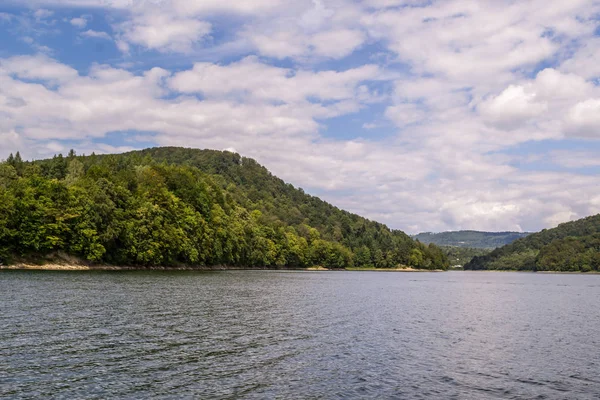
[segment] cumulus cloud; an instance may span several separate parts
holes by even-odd
[[[388,107],[385,112],[386,117],[391,120],[395,122],[397,126],[401,127],[412,124],[420,122],[426,118],[427,114],[423,107],[416,104],[410,103],[406,103],[404,104],[400,104],[393,106]]]
[[[81,37],[82,36],[90,38],[95,38],[99,39],[112,40],[111,36],[108,33],[100,31],[88,30],[86,31],[81,33]]]
[[[314,35],[311,41],[311,43],[314,48],[315,53],[323,57],[342,58],[350,54],[362,44],[365,40],[365,34],[358,30],[341,29],[337,30],[325,31]]]
[[[85,28],[88,22],[86,18],[82,17],[78,17],[70,20],[71,25],[81,29]]]
[[[167,14],[151,13],[136,16],[131,20],[119,26],[119,28],[122,33],[122,39],[128,43],[140,45],[152,50],[180,52],[185,53],[191,51],[195,43],[196,43],[211,32],[211,24],[207,22],[189,18],[180,18],[171,16]]]
[[[358,30],[343,29],[322,31],[309,36],[305,36],[300,33],[290,30],[283,29],[278,31],[253,34],[250,37],[252,42],[260,53],[267,56],[283,59],[286,58],[308,58],[313,57],[339,59],[351,54],[365,42],[366,35],[362,32]]]
[[[303,0],[295,3],[284,10],[279,10],[278,18],[274,21],[270,16],[264,19],[259,19],[257,23],[247,26],[242,35],[249,38],[261,55],[282,59],[286,58],[311,59],[338,59],[348,56],[363,45],[368,39],[367,33],[363,26],[357,22],[361,15],[361,11],[356,4],[340,1],[323,2],[318,0],[309,1]]]
[[[256,57],[247,57],[239,62],[224,66],[208,63],[198,63],[194,65],[193,69],[176,74],[170,81],[170,86],[177,91],[185,93],[200,92],[210,96],[235,96],[248,97],[268,101],[282,101],[288,103],[293,103],[306,100],[310,97],[321,100],[349,100],[354,99],[359,83],[369,80],[376,80],[380,79],[378,66],[372,65],[366,65],[359,68],[342,71],[321,71],[316,73],[305,71],[294,71],[289,69],[275,67],[259,62]]]
[[[535,93],[529,92],[522,86],[517,86],[511,85],[500,94],[481,106],[482,112],[492,121],[500,126],[508,128],[516,127],[529,120],[544,113],[548,107],[546,103],[537,101]]]
[[[76,70],[44,55],[37,55],[35,56],[18,56],[0,60],[0,72],[18,77],[18,78],[45,81],[43,82],[57,83],[69,81],[78,75]]]
[[[600,137],[600,104],[598,54],[600,40],[594,35],[600,5],[590,0],[479,1],[350,0],[259,0],[251,2],[160,0],[150,2],[123,0],[28,0],[30,4],[58,14],[62,7],[98,7],[115,12],[110,20],[118,49],[134,58],[139,49],[187,54],[186,62],[172,70],[134,64],[136,71],[91,63],[79,72],[48,56],[6,57],[0,61],[0,141],[33,155],[49,154],[66,140],[79,142],[86,151],[123,151],[137,145],[122,147],[96,144],[92,140],[109,132],[130,131],[151,132],[151,140],[160,145],[178,145],[232,150],[256,158],[283,179],[311,190],[339,206],[412,232],[454,229],[535,230],[600,211],[599,177],[577,173],[579,168],[597,168],[593,151],[568,150],[538,154],[560,169],[552,172],[521,169],[506,152],[524,143],[573,137],[595,140]],[[365,130],[358,138],[335,139],[327,129],[328,119],[341,117]],[[373,106],[378,110],[363,120],[352,114]],[[215,40],[232,51],[219,59],[220,49],[209,48]],[[89,30],[79,35],[109,39],[108,33]],[[380,121],[385,121],[387,136],[377,137]]]
[[[561,72],[555,69],[548,68],[539,72],[535,78],[518,85],[510,85],[498,95],[490,98],[479,105],[479,109],[488,121],[504,129],[512,129],[520,127],[527,123],[534,123],[546,129],[552,125],[564,134],[588,136],[594,133],[597,126],[595,119],[596,104],[595,96],[600,94],[596,85],[575,74]]]
[[[596,79],[600,77],[600,37],[591,37],[580,43],[571,58],[565,60],[561,67],[563,70],[574,73],[586,79]]]
[[[567,119],[568,127],[568,132],[573,135],[594,138],[600,138],[600,99],[589,99],[576,104],[569,110]]]

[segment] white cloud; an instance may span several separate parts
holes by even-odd
[[[209,63],[198,63],[194,65],[193,69],[176,74],[170,81],[170,86],[177,91],[184,93],[200,92],[209,96],[220,97],[248,97],[265,101],[280,101],[291,103],[304,101],[311,97],[317,100],[345,100],[354,98],[359,85],[363,81],[380,79],[380,72],[376,65],[365,65],[359,68],[342,71],[322,71],[318,72],[296,71],[284,68],[278,68],[262,63],[255,57],[248,57],[238,62],[227,66],[222,66]]]
[[[412,124],[420,122],[426,118],[427,118],[427,114],[423,107],[416,104],[410,103],[406,103],[388,107],[385,112],[386,117],[391,120],[395,122],[397,126],[401,127]]]
[[[35,56],[18,56],[7,59],[0,60],[0,73],[5,73],[13,75],[23,79],[39,80],[54,83],[69,81],[78,76],[78,74],[76,70],[43,55]]]
[[[4,23],[9,22],[13,19],[14,16],[11,14],[3,12],[0,12],[0,23]]]
[[[121,23],[115,22],[114,29],[122,34],[118,46],[124,53],[128,53],[130,45],[136,45],[163,52],[189,53],[206,36],[211,32],[211,24],[204,19],[219,14],[227,15],[236,14],[246,16],[262,15],[272,9],[283,6],[283,1],[277,0],[255,0],[251,2],[242,1],[236,2],[225,2],[218,0],[191,1],[187,0],[153,0],[149,1],[123,0],[29,0],[29,3],[58,7],[97,7],[117,10],[126,13],[127,19]],[[71,23],[80,28],[84,28],[86,24],[85,18],[74,18]]]
[[[312,7],[307,9],[300,17],[300,26],[310,31],[315,31],[319,29],[330,20],[334,13],[332,9],[326,7],[322,0],[312,0]]]
[[[37,155],[46,154],[63,139],[79,140],[87,152],[96,147],[89,139],[124,129],[156,133],[151,140],[161,144],[234,149],[263,163],[276,174],[293,183],[316,191],[337,205],[410,231],[458,229],[533,230],[600,211],[599,177],[576,173],[578,168],[597,167],[593,153],[567,150],[536,155],[572,173],[525,171],[504,151],[525,142],[549,139],[559,141],[567,135],[595,140],[600,137],[600,92],[594,79],[600,77],[598,54],[600,40],[594,36],[600,5],[592,0],[465,1],[367,0],[360,2],[345,0],[259,0],[251,2],[164,0],[153,2],[122,0],[47,0],[27,3],[49,8],[70,6],[99,7],[115,11],[110,18],[117,46],[134,63],[139,49],[186,54],[193,67],[175,72],[150,67],[141,75],[109,66],[95,66],[85,74],[44,56],[2,59],[0,66],[0,141]],[[361,110],[375,102],[381,103],[374,115],[345,121],[364,127],[366,139],[330,139],[341,132],[327,132],[326,120]],[[378,137],[379,120],[397,128],[395,136]],[[365,58],[348,57],[359,49]],[[106,152],[126,148],[105,146]],[[104,31],[88,35],[106,38]],[[539,65],[551,66],[539,72]]]
[[[123,40],[129,43],[134,44],[141,45],[149,49],[164,51],[182,52],[183,53],[190,52],[195,44],[211,32],[211,23],[190,18],[180,18],[165,14],[153,13],[135,16],[132,20],[125,23],[120,26]]]
[[[290,57],[294,58],[302,56],[304,54],[308,47],[303,37],[296,32],[292,31],[286,31],[282,30],[274,33],[256,33],[251,35],[250,40],[258,49],[262,55],[278,58],[283,58]],[[244,34],[245,36],[249,36],[249,34]]]
[[[119,50],[120,51],[125,54],[129,54],[130,50],[130,46],[129,45],[126,41],[122,40],[117,40],[116,43],[116,45]]]
[[[569,133],[573,135],[594,138],[600,138],[600,99],[589,99],[576,104],[569,110],[567,120],[568,126],[567,128]]]
[[[369,122],[367,123],[363,123],[362,128],[366,130],[368,130],[377,129],[383,127],[383,124],[375,122]]]
[[[568,59],[561,65],[561,69],[565,71],[574,73],[586,79],[600,78],[600,37],[589,37],[580,43],[578,48],[575,52],[572,57]]]
[[[511,85],[496,97],[481,105],[482,112],[492,121],[502,127],[511,128],[516,127],[529,120],[544,113],[548,107],[546,103],[537,101],[535,93],[528,92],[523,86],[517,86]]]
[[[590,95],[594,92],[594,85],[578,75],[562,73],[552,68],[547,68],[538,73],[534,82],[536,95],[544,100],[554,102],[564,100],[570,100],[574,98],[583,97]]]
[[[516,85],[511,85],[499,94],[481,103],[478,108],[487,121],[503,129],[525,128],[528,124],[538,125],[539,130],[558,130],[563,133],[576,135],[588,129],[590,124],[595,124],[586,113],[593,101],[594,96],[600,95],[598,89],[594,84],[575,74],[563,73],[555,69],[548,68],[539,72],[533,80],[525,81]]]
[[[81,33],[81,37],[82,36],[90,38],[104,39],[108,40],[112,40],[111,36],[108,33],[100,31],[88,30],[86,31]]]
[[[330,30],[324,31],[307,36],[300,32],[289,29],[284,29],[274,32],[250,34],[250,39],[262,55],[283,59],[288,57],[292,58],[309,59],[313,57],[322,58],[341,59],[351,54],[365,42],[366,36],[362,31],[348,29]]]
[[[365,40],[365,34],[357,30],[342,29],[338,30],[325,31],[314,35],[311,39],[311,43],[314,48],[315,54],[325,57],[330,57],[335,59],[342,58],[350,54],[362,44]]]
[[[177,0],[162,2],[170,5],[179,15],[199,15],[211,13],[231,13],[254,14],[258,14],[282,5],[285,2],[278,0],[254,0],[250,2],[246,1],[226,2],[219,0],[205,0],[199,1]]]
[[[70,20],[71,25],[81,29],[85,28],[87,24],[87,19],[83,17],[78,17]]]
[[[360,9],[353,3],[341,1],[333,1],[325,2],[317,0],[309,1],[301,0],[288,7],[285,11],[281,9],[276,21],[269,15],[255,23],[246,26],[241,35],[249,38],[261,55],[283,59],[292,58],[303,60],[322,59],[341,59],[351,54],[366,42],[368,37],[363,27],[357,22],[361,15]]]
[[[54,15],[54,12],[50,10],[46,9],[37,9],[33,14],[36,19],[41,20],[46,19]]]

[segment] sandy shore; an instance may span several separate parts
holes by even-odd
[[[49,263],[41,264],[21,263],[17,263],[12,265],[0,265],[0,270],[29,270],[52,271],[150,271],[154,270],[159,271],[215,271],[238,270],[254,270],[309,271],[329,271],[328,269],[321,267],[300,268],[272,267],[250,267],[214,266],[172,266],[168,267],[158,266],[150,266],[146,267],[138,266],[127,266],[95,265],[65,264]]]

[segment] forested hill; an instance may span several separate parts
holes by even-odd
[[[304,267],[320,265],[328,268],[359,267],[395,268],[401,266],[430,269],[446,269],[448,261],[438,247],[415,242],[406,234],[337,208],[282,181],[253,160],[230,152],[177,148],[155,148],[116,155],[77,156],[73,150],[66,156],[59,155],[47,160],[23,162],[18,154],[0,164],[0,263],[9,263],[19,259],[35,259],[62,252],[96,263],[119,265],[164,266],[226,265],[244,267]]]
[[[413,236],[414,239],[426,244],[433,243],[439,246],[449,246],[486,249],[492,249],[506,245],[520,238],[528,236],[531,233],[509,232],[486,232],[467,230],[461,231],[453,231],[438,233],[423,233]]]
[[[481,270],[523,270],[546,271],[578,271],[587,272],[600,270],[600,214],[571,222],[564,223],[555,228],[542,231],[516,241],[506,246],[496,249],[489,254],[481,257],[475,257],[466,265],[464,269]]]

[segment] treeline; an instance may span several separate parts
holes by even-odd
[[[491,250],[490,249],[478,248],[459,247],[453,246],[440,246],[445,255],[446,255],[451,266],[456,266],[458,265],[463,266],[472,260],[475,256],[483,256],[489,254]]]
[[[20,258],[41,258],[59,251],[93,262],[118,265],[167,266],[224,265],[246,267],[305,267],[319,265],[327,268],[362,267],[392,268],[403,265],[426,269],[446,269],[448,260],[438,247],[415,242],[404,233],[341,210],[278,179],[253,160],[228,152],[174,148],[157,148],[117,155],[77,156],[73,150],[66,156],[58,155],[51,159],[29,162],[23,161],[18,153],[0,164],[0,262],[8,263]]]
[[[587,272],[600,270],[600,214],[575,221],[561,224],[556,228],[545,230],[514,242],[506,246],[499,248],[484,256],[476,257],[469,263],[465,265],[465,269],[478,270],[521,270],[544,271],[574,271]]]

